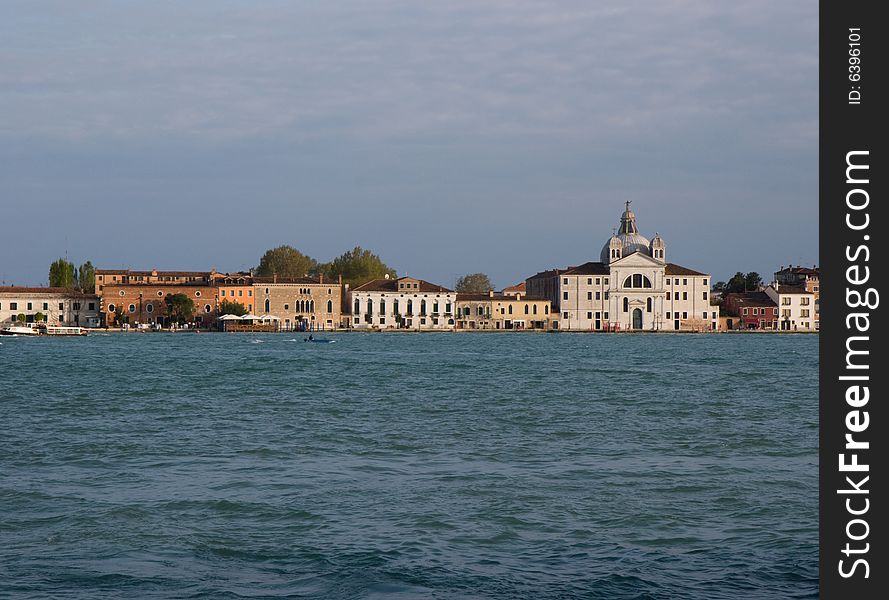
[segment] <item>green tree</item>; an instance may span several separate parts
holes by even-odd
[[[20,313],[17,315],[17,319],[20,323],[24,323],[26,319],[26,317],[24,313]]]
[[[83,292],[92,294],[95,290],[95,269],[91,262],[92,261],[87,261],[81,265],[77,273],[77,287]]]
[[[46,319],[46,315],[45,315],[41,312],[37,312],[34,317],[36,323],[37,322],[42,322]]]
[[[59,258],[50,265],[48,278],[50,287],[69,288],[74,288],[76,284],[76,272],[74,264],[68,261],[63,258]]]
[[[218,312],[220,316],[229,314],[239,316],[247,314],[246,306],[239,302],[233,302],[228,300],[224,300],[220,303]]]
[[[283,245],[266,251],[256,269],[256,274],[262,276],[271,276],[276,274],[281,277],[301,277],[307,274],[318,272],[318,261],[302,253],[289,245]]]
[[[475,273],[462,276],[457,279],[455,287],[455,291],[463,293],[487,293],[494,288],[493,284],[488,276],[483,273]]]
[[[744,274],[740,272],[736,272],[736,274],[731,277],[727,283],[725,289],[725,293],[737,293],[744,292],[746,288],[746,279]]]
[[[334,278],[342,276],[344,282],[354,287],[362,284],[373,279],[382,278],[388,275],[393,278],[397,276],[396,271],[384,263],[379,256],[369,251],[357,246],[351,250],[347,251],[330,262],[322,265],[321,270],[327,277]]]
[[[758,290],[762,283],[762,279],[760,275],[756,272],[748,272],[745,276],[745,286],[747,290],[753,291]]]
[[[174,294],[169,294],[165,297],[165,301],[167,308],[167,313],[170,319],[180,325],[184,323],[192,320],[195,310],[195,306],[193,300],[183,293],[178,293]]]

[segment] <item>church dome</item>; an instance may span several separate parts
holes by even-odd
[[[615,238],[620,244],[622,258],[638,251],[650,256],[650,241],[638,231],[635,214],[630,209],[628,201],[625,210],[622,215],[620,229],[605,243],[600,254],[600,261],[606,264],[611,263],[610,254],[611,248],[615,246]]]

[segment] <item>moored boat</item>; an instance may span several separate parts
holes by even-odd
[[[23,335],[27,336],[38,335],[39,331],[34,327],[27,325],[10,325],[0,329],[0,335]]]

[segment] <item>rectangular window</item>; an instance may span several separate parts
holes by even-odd
[[[705,311],[703,313],[703,319],[705,319],[705,321],[708,317],[708,313],[709,312]]]
[[[587,319],[592,319],[592,312],[588,312],[587,315]]]
[[[569,313],[568,312],[564,312],[563,314],[563,318],[566,319],[570,318],[569,317]]]
[[[703,299],[706,300],[708,299],[708,292],[704,291],[703,294]]]
[[[225,297],[226,293],[227,292],[223,289],[220,290],[220,295],[221,297]]]
[[[588,285],[592,285],[592,278],[588,278]]]
[[[703,279],[702,283],[705,287],[708,284],[708,280],[706,278],[704,279]]]
[[[563,292],[563,300],[568,300],[569,296],[567,291],[565,292]]]
[[[248,296],[251,297],[252,297],[252,290],[248,290]],[[240,296],[240,292],[239,290],[239,294]]]
[[[601,292],[598,292],[598,290],[595,294],[595,298],[596,300],[600,300],[601,298]]]
[[[683,292],[683,300],[687,300],[688,298],[688,292]]]
[[[60,311],[64,310],[64,305],[63,303],[59,303],[59,309]],[[29,307],[30,309],[30,306]]]
[[[680,296],[680,293],[677,291],[678,292],[674,292],[674,298],[675,300],[679,300]]]
[[[604,293],[604,299],[607,300],[609,299],[609,292],[607,291],[605,292]]]
[[[64,322],[64,317],[63,315],[59,315],[58,317],[58,321],[61,323]]]
[[[806,317],[806,318],[810,316],[809,311],[808,309],[801,309],[801,317]]]
[[[688,282],[687,278],[683,278],[683,285],[686,286],[687,286],[687,282]]]
[[[607,277],[605,278],[604,279],[604,285],[606,285],[606,287],[609,283],[609,279]]]
[[[784,305],[790,305],[791,303],[791,298],[786,296],[781,298],[781,304]]]
[[[607,312],[604,313],[604,318],[605,320],[609,320],[609,313]]]
[[[666,319],[670,319],[671,317],[671,312],[666,312]]]
[[[27,304],[27,310],[32,310],[32,304],[33,303],[29,302]]]
[[[10,302],[10,310],[17,310],[17,304],[16,302],[12,302],[11,304]]]
[[[744,315],[748,315],[748,308],[744,307],[742,313]]]
[[[592,292],[588,292],[587,297],[588,300],[592,300]]]
[[[688,318],[687,313],[688,312],[683,311],[682,314],[682,319],[686,319]]]
[[[598,285],[600,285],[600,278],[597,277],[595,280],[595,284]],[[816,290],[817,292],[817,287]]]
[[[563,278],[563,284],[566,285],[568,284],[568,278]]]
[[[810,303],[810,298],[808,297],[802,297],[800,301],[800,304],[804,306],[808,306]]]

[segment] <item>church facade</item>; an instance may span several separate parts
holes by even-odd
[[[718,323],[718,306],[710,306],[710,275],[667,262],[665,242],[658,234],[650,241],[639,232],[635,215],[627,202],[618,229],[603,246],[599,262],[588,262],[578,266],[541,272],[525,280],[528,295],[549,298],[560,319],[559,329],[571,331],[715,331]]]

